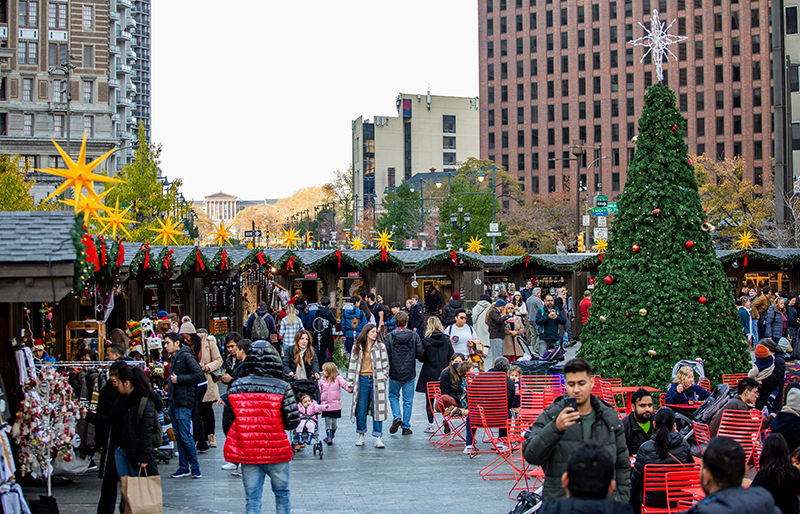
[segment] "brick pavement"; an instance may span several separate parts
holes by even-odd
[[[329,514],[360,512],[393,514],[446,512],[507,513],[515,503],[507,496],[512,483],[507,480],[484,481],[477,472],[493,459],[493,455],[481,454],[472,459],[459,452],[440,452],[433,448],[423,431],[427,423],[423,393],[416,393],[412,421],[413,435],[388,434],[389,422],[384,423],[384,449],[374,449],[369,433],[364,447],[355,447],[355,425],[350,422],[349,414],[352,396],[343,392],[343,417],[333,446],[325,446],[324,460],[312,455],[310,446],[297,454],[291,465],[292,512],[298,514],[325,512]],[[244,512],[244,492],[241,480],[220,469],[224,462],[222,451],[221,409],[217,408],[217,436],[221,446],[199,456],[203,478],[198,480],[186,478],[175,480],[168,477],[177,467],[177,459],[173,459],[169,466],[161,465],[164,513],[216,513],[223,514]],[[62,514],[82,514],[95,511],[100,491],[100,481],[94,474],[87,474],[72,482],[54,484],[53,491]],[[273,498],[267,482],[265,486],[263,513],[274,512]],[[32,499],[45,492],[44,488],[25,486],[25,496]],[[567,350],[567,358],[574,356],[576,348]],[[372,421],[368,419],[368,432]],[[481,444],[484,449],[491,444]]]

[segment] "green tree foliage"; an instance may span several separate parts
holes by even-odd
[[[31,193],[32,181],[27,179],[26,173],[30,171],[26,169],[21,170],[17,164],[18,156],[13,156],[6,154],[0,154],[0,211],[57,210],[61,205],[54,201],[36,203]]]
[[[730,286],[714,251],[710,235],[700,228],[705,219],[697,184],[682,135],[686,122],[677,109],[673,90],[657,84],[648,90],[639,124],[638,146],[628,171],[625,189],[618,199],[619,212],[615,218],[613,232],[598,274],[598,285],[592,297],[591,316],[581,335],[583,345],[578,355],[588,359],[602,377],[620,377],[625,385],[648,385],[663,389],[670,381],[672,367],[678,360],[703,358],[707,375],[714,381],[720,381],[723,373],[746,372],[750,366],[748,347],[740,326]],[[604,282],[605,277],[611,277],[611,285]]]
[[[390,191],[382,200],[383,212],[376,224],[379,231],[387,230],[395,234],[395,241],[415,236],[419,231],[421,211],[420,193],[417,189],[412,193],[409,182],[403,182],[394,192]],[[430,194],[432,187],[427,183],[423,188],[426,194]]]
[[[146,142],[144,126],[140,124],[138,135],[138,144],[133,162],[124,166],[116,176],[125,182],[108,185],[114,189],[105,197],[105,205],[113,208],[118,198],[120,209],[132,207],[127,216],[139,223],[127,226],[135,242],[152,242],[157,234],[152,229],[161,227],[157,220],[166,221],[168,216],[174,221],[183,220],[185,229],[194,234],[189,226],[191,204],[180,200],[181,179],[174,179],[166,188],[159,177],[161,146]],[[189,237],[182,236],[176,238],[179,244],[190,244]]]

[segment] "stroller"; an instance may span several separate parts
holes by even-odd
[[[313,400],[319,403],[321,399],[318,383],[313,380],[294,380],[291,385],[295,396],[298,401],[303,394],[310,396]],[[301,423],[303,420],[314,421],[315,427],[311,439],[312,446],[314,455],[319,453],[319,458],[323,460],[323,447],[322,442],[319,437],[319,421],[317,415],[309,416],[305,416],[301,414]],[[293,448],[295,448],[295,443],[299,441],[297,432],[293,431],[292,436]],[[299,450],[295,449],[295,453]]]

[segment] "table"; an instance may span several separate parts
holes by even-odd
[[[626,400],[626,413],[632,413],[631,397],[632,393],[636,391],[641,388],[651,393],[662,392],[658,389],[646,386],[621,386],[611,387],[612,393],[617,394],[625,394]]]

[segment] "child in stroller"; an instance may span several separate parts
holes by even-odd
[[[319,452],[322,459],[322,443],[318,437],[318,419],[317,415],[323,412],[323,407],[319,404],[320,396],[319,387],[316,381],[312,380],[296,380],[291,384],[295,395],[299,400],[298,407],[301,420],[293,435],[293,447],[295,452],[303,448],[308,444],[313,444],[314,453]]]

